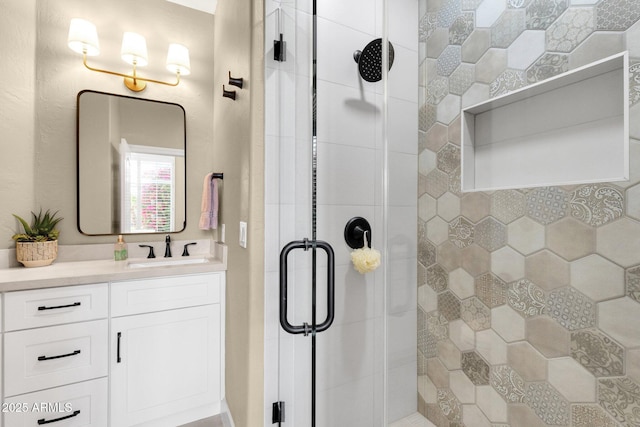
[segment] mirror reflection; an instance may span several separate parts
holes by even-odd
[[[78,227],[80,232],[89,235],[104,235],[177,232],[185,229],[186,207],[185,192],[186,184],[185,153],[185,110],[177,104],[142,99],[87,90],[79,93],[77,100],[78,192]]]

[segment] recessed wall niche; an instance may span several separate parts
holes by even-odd
[[[627,180],[629,176],[629,159],[628,52],[623,52],[482,103],[463,109],[461,122],[462,130],[461,156],[462,164],[462,190],[466,192],[599,182],[610,182]]]

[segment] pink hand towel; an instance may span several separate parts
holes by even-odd
[[[203,189],[201,207],[201,214],[199,222],[199,228],[203,230],[217,229],[218,215],[218,195],[217,180],[212,178],[212,173],[210,173],[205,176],[203,184]]]

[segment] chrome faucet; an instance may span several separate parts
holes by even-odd
[[[170,235],[167,234],[165,238],[165,252],[164,257],[172,257],[170,245],[171,241]]]

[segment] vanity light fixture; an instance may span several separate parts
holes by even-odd
[[[168,50],[166,68],[176,75],[176,82],[166,82],[137,76],[137,67],[147,66],[148,60],[146,42],[145,38],[137,33],[125,32],[123,36],[121,51],[121,59],[134,67],[131,75],[92,67],[87,64],[87,56],[97,56],[100,52],[96,26],[90,22],[83,19],[73,18],[70,24],[68,39],[68,47],[75,52],[83,55],[83,63],[88,70],[124,77],[125,86],[136,93],[145,89],[147,81],[170,86],[177,86],[180,82],[180,77],[190,74],[190,64],[188,48],[180,44],[171,43]]]

